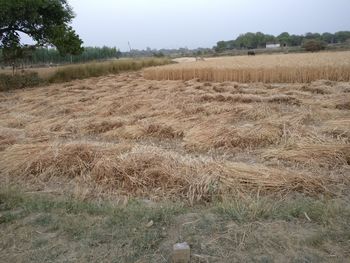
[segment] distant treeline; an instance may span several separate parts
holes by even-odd
[[[124,57],[161,57],[166,56],[171,57],[192,56],[200,56],[206,54],[210,54],[214,53],[212,48],[201,48],[191,49],[187,48],[169,49],[152,49],[148,47],[149,48],[147,48],[143,50],[131,49],[133,50],[127,52],[123,52],[122,55]]]
[[[235,40],[223,41],[219,41],[216,46],[213,47],[216,52],[221,52],[226,50],[239,49],[246,49],[265,48],[267,43],[281,44],[281,46],[301,46],[305,40],[312,39],[322,41],[327,44],[345,43],[350,37],[350,31],[340,31],[333,34],[327,32],[322,34],[316,33],[307,33],[304,35],[298,35],[292,34],[291,36],[288,32],[284,32],[277,36],[266,34],[260,32],[254,33],[249,32],[244,34],[239,35]]]
[[[105,47],[85,47],[83,52],[81,55],[77,55],[73,56],[69,55],[64,56],[60,55],[57,49],[53,48],[46,48],[42,47],[34,49],[29,52],[25,52],[26,55],[22,56],[21,60],[20,62],[24,64],[48,64],[52,63],[54,64],[71,63],[75,63],[86,62],[96,60],[102,60],[114,58],[118,58],[121,56],[121,52],[115,47],[109,47],[103,46]],[[3,62],[3,58],[2,53],[0,48],[0,63]]]

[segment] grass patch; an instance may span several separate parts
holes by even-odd
[[[213,211],[226,218],[241,222],[249,222],[259,220],[282,220],[289,221],[299,219],[316,222],[320,224],[329,224],[334,217],[339,217],[339,216],[350,219],[350,207],[348,203],[341,199],[340,200],[336,199],[323,200],[299,195],[292,198],[288,198],[280,200],[276,200],[272,201],[271,198],[266,197],[266,198],[242,200],[235,199],[218,203],[214,206]]]
[[[307,258],[312,263],[336,254],[339,259],[345,259],[350,235],[350,209],[346,198],[328,200],[306,197],[301,195],[279,200],[275,198],[249,198],[244,200],[234,199],[189,207],[179,203],[144,203],[134,199],[126,205],[118,205],[110,201],[81,201],[68,197],[27,194],[12,188],[0,188],[0,235],[5,238],[0,243],[7,261],[20,261],[25,259],[30,262],[77,262],[97,262],[104,260],[111,262],[169,262],[173,243],[186,241],[190,244],[194,262],[200,259],[206,262],[232,262],[232,258],[236,258],[238,262],[278,262],[284,257],[290,258],[292,262],[302,262]],[[15,242],[19,252],[11,252],[11,242]],[[29,234],[31,238],[28,244]],[[305,217],[305,212],[309,218]]]

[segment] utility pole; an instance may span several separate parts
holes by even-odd
[[[128,44],[130,52],[131,58],[132,56],[132,51],[131,46],[129,41],[128,40]]]

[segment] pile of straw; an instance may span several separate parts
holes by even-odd
[[[145,196],[155,198],[185,198],[191,203],[203,200],[207,201],[225,195],[258,191],[262,193],[286,193],[294,191],[310,194],[329,192],[330,186],[334,183],[333,179],[320,176],[316,177],[305,174],[301,174],[264,167],[260,165],[249,165],[237,162],[217,161],[210,158],[203,158],[186,155],[181,155],[171,151],[162,150],[156,147],[144,146],[131,147],[126,144],[99,144],[88,142],[72,142],[61,144],[45,144],[15,145],[2,152],[0,162],[1,172],[13,176],[21,176],[25,175],[37,177],[47,180],[53,176],[83,179],[87,182],[91,181],[96,182],[121,193],[129,195]]]

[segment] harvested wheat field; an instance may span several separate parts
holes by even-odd
[[[350,83],[322,80],[300,84],[242,84],[235,82],[200,82],[196,80],[158,81],[145,79],[140,72],[136,72],[74,81],[69,83],[16,91],[0,93],[0,171],[2,179],[34,183],[39,189],[49,187],[53,181],[56,192],[67,189],[85,195],[103,193],[125,196],[145,197],[157,200],[164,199],[181,199],[189,202],[208,201],[226,196],[250,194],[268,195],[272,194],[283,195],[290,193],[337,195],[348,188],[350,172]]]
[[[230,81],[234,81],[242,83],[261,82],[266,83],[309,83],[313,81],[321,79],[335,81],[350,81],[350,51],[345,52],[324,52],[324,53],[262,55],[250,57],[243,56],[212,58],[208,58],[204,61],[181,63],[164,67],[158,67],[150,68],[145,70],[145,78],[152,80],[188,80],[196,78],[202,81],[214,81],[219,82]]]

